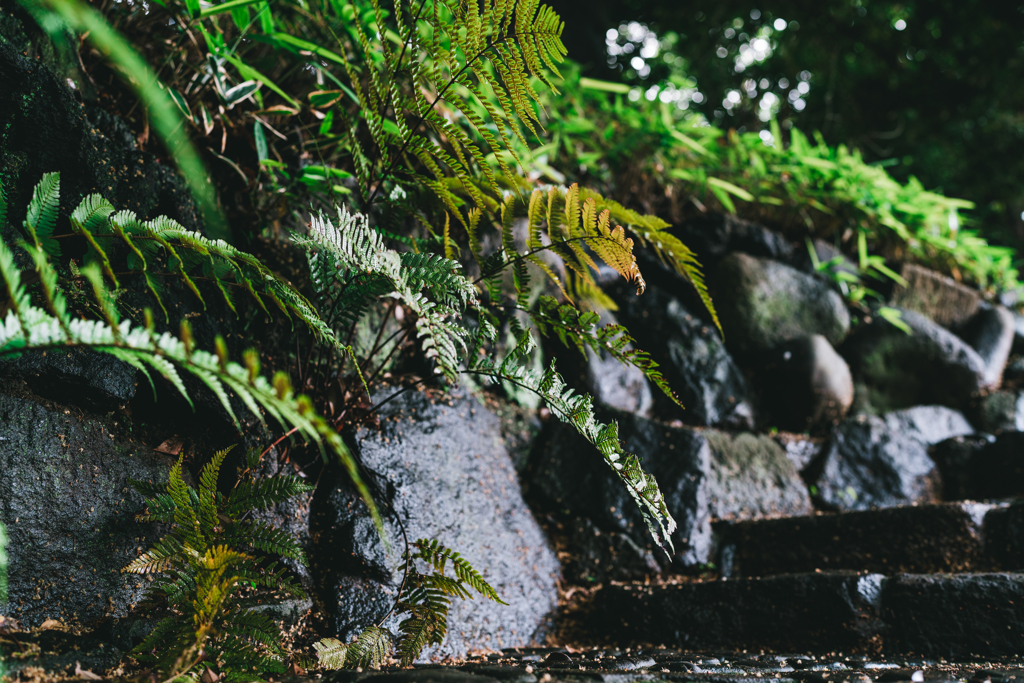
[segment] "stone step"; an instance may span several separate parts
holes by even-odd
[[[898,574],[888,577],[873,572],[829,571],[754,578],[655,584],[613,584],[602,587],[594,594],[589,621],[594,639],[611,638],[620,645],[654,645],[690,649],[711,648],[814,652],[843,651],[905,653],[954,659],[1019,655],[1024,649],[1024,573]]]
[[[958,502],[840,513],[716,523],[714,529],[717,550],[715,557],[722,578],[749,577],[820,570],[854,570],[885,573],[931,573],[1013,571],[1024,569],[1024,505],[1005,505]]]
[[[718,523],[714,528],[718,543],[718,565],[723,577],[742,576],[746,577],[840,569],[888,573],[904,572],[915,573],[981,571],[1018,568],[1013,560],[1005,565],[999,559],[1011,560],[1012,552],[1003,551],[998,558],[986,542],[985,516],[999,510],[995,505],[972,503],[948,503],[806,516]],[[1006,537],[1013,530],[1004,522],[991,536]]]

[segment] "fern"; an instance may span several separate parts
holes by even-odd
[[[476,303],[476,291],[464,276],[459,274],[461,267],[457,262],[438,256],[427,257],[413,253],[401,254],[386,247],[382,236],[370,227],[365,216],[339,209],[337,226],[322,214],[311,222],[308,236],[294,236],[297,243],[307,248],[315,285],[322,309],[334,312],[330,321],[355,325],[370,302],[383,298],[391,298],[403,303],[416,317],[416,331],[426,357],[434,359],[438,373],[454,384],[458,371],[460,351],[465,351],[465,331],[457,322],[467,304]]]
[[[448,621],[452,598],[471,599],[470,587],[486,598],[505,606],[496,591],[468,561],[436,540],[419,539],[408,548],[404,556],[407,577],[392,612],[407,613],[407,617],[399,625],[400,633],[396,643],[393,635],[379,624],[367,628],[348,646],[333,638],[326,638],[314,644],[314,650],[322,668],[331,669],[364,667],[379,668],[390,655],[393,647],[402,667],[411,665],[429,645],[441,645],[447,633]],[[413,567],[417,560],[427,563],[428,573],[416,571]],[[448,576],[444,573],[450,561],[453,577]]]
[[[147,599],[156,604],[163,602],[168,613],[156,629],[131,654],[139,660],[153,663],[171,679],[186,673],[202,659],[227,668],[239,680],[258,680],[252,671],[284,673],[279,629],[269,617],[249,611],[239,601],[239,592],[263,589],[302,597],[302,590],[275,564],[258,563],[255,550],[304,562],[303,552],[290,535],[261,522],[241,521],[242,515],[251,509],[281,502],[296,494],[311,492],[312,487],[285,476],[243,479],[228,497],[217,491],[217,478],[229,448],[217,452],[201,471],[198,490],[187,486],[182,477],[182,456],[171,469],[165,494],[150,501],[150,511],[139,519],[172,521],[172,531],[122,570],[139,574],[161,573],[165,578],[154,583]]]
[[[439,111],[441,106],[459,111],[468,130],[495,152],[509,147],[513,137],[526,144],[517,121],[536,134],[540,121],[536,110],[540,100],[529,79],[534,76],[553,90],[552,78],[566,53],[560,38],[563,25],[557,14],[537,0],[497,0],[480,3],[440,1],[418,5],[396,3],[394,14],[401,50],[394,50],[383,40],[375,44],[358,20],[352,26],[354,48],[362,57],[364,76],[360,77],[354,66],[342,60],[360,105],[360,112],[374,149],[369,153],[360,146],[358,119],[349,123],[347,135],[354,153],[354,168],[368,206],[378,196],[385,181],[403,171],[434,192],[459,220],[464,220],[446,181],[454,178],[481,201],[471,178],[479,177],[496,190],[496,179],[485,162],[485,153],[467,131]],[[384,14],[378,0],[371,0],[376,26],[384,26]],[[510,182],[514,172],[501,158],[501,171]],[[426,174],[411,171],[414,158]]]
[[[269,313],[264,298],[268,300],[286,316],[297,318],[321,339],[331,341],[333,336],[307,300],[293,287],[270,272],[258,259],[235,248],[221,240],[211,240],[197,233],[188,231],[171,219],[162,216],[150,221],[142,221],[131,211],[116,212],[113,206],[98,194],[86,196],[71,213],[70,223],[73,233],[82,236],[88,244],[85,263],[99,265],[105,277],[118,289],[120,285],[112,260],[119,244],[128,248],[124,261],[128,273],[141,276],[148,290],[167,317],[161,294],[163,289],[160,279],[169,276],[180,278],[202,304],[206,305],[195,280],[205,278],[213,281],[230,309],[236,309],[231,289],[241,289],[248,293],[264,312]],[[23,227],[31,245],[51,259],[58,259],[61,255],[60,239],[65,236],[54,235],[60,198],[60,173],[46,173],[35,189]],[[153,266],[165,261],[171,272],[161,274]]]

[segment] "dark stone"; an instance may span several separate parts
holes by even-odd
[[[1024,494],[1024,432],[1005,432],[974,453],[971,459],[970,478],[973,495],[979,498],[1005,498]]]
[[[619,410],[635,413],[648,418],[654,403],[651,388],[642,370],[632,365],[626,364],[602,352],[600,355],[588,348],[585,352],[584,386],[598,404]],[[614,315],[606,311],[602,311],[599,325],[604,326],[618,323]]]
[[[1015,322],[1013,314],[1003,306],[993,306],[986,304],[968,321],[963,330],[959,330],[959,334],[974,348],[985,363],[985,383],[989,386],[999,386],[1013,345],[1015,334]]]
[[[882,417],[890,430],[914,438],[922,443],[930,446],[953,437],[973,434],[975,430],[962,413],[944,406],[923,405],[887,413]]]
[[[167,457],[128,437],[118,424],[74,414],[67,410],[0,393],[0,501],[0,519],[9,533],[9,604],[4,612],[28,626],[36,626],[48,618],[67,620],[74,618],[84,625],[105,617],[125,617],[140,600],[149,584],[139,576],[120,572],[142,551],[159,539],[162,531],[156,524],[136,522],[134,517],[144,510],[144,499],[131,488],[129,479],[157,482],[166,481],[171,462]]]
[[[828,509],[844,511],[896,506],[901,504],[934,502],[940,485],[939,476],[934,464],[928,455],[926,446],[911,435],[894,429],[880,418],[873,416],[860,416],[843,422],[833,433],[831,441],[809,477],[816,502]]]
[[[790,460],[800,472],[804,471],[821,452],[826,443],[821,439],[799,434],[781,432],[772,437],[783,449]]]
[[[638,545],[629,534],[618,532],[602,532],[588,518],[577,518],[571,522],[569,542],[572,551],[564,566],[565,577],[570,582],[585,585],[604,582],[608,580],[624,581],[642,579],[647,576],[660,573],[661,569],[649,548]]]
[[[972,476],[973,461],[977,454],[995,439],[986,433],[969,436],[959,436],[948,439],[937,444],[928,451],[939,471],[942,484],[942,496],[944,500],[963,500],[976,498],[976,488]]]
[[[318,539],[311,557],[312,573],[321,593],[320,599],[339,638],[348,638],[389,611],[402,578],[402,528],[410,542],[418,538],[436,539],[464,556],[510,605],[504,606],[480,598],[469,601],[454,600],[449,620],[453,625],[443,646],[427,651],[430,657],[461,656],[471,649],[529,645],[557,602],[556,580],[559,570],[557,560],[522,498],[514,467],[502,443],[498,419],[477,400],[460,391],[447,396],[408,391],[382,407],[380,429],[361,428],[350,441],[377,492],[387,524],[388,548],[381,542],[363,504],[344,479],[332,488],[321,483],[314,501],[310,532]]]
[[[989,570],[995,567],[983,544],[983,517],[993,506],[971,503],[899,507],[877,510],[717,524],[714,529],[720,540],[721,556],[730,560],[731,568],[720,562],[723,573],[735,576],[765,576],[790,572],[846,569],[885,573],[900,572],[951,572]]]
[[[1020,388],[1024,383],[1024,357],[1018,355],[1011,358],[1003,372],[1003,387],[1011,386],[1014,388]],[[1015,346],[1014,353],[1018,353]]]
[[[772,425],[783,429],[801,432],[834,425],[845,416],[853,401],[854,389],[849,367],[822,335],[813,335],[784,342],[770,352],[759,382],[762,388],[762,411]]]
[[[917,312],[902,310],[901,319],[912,331],[908,334],[880,317],[859,325],[839,350],[850,366],[858,394],[856,401],[861,411],[878,413],[923,404],[939,404],[957,408],[965,408],[972,396],[990,385],[985,381],[986,365],[977,352],[957,336]]]
[[[976,290],[959,283],[949,277],[915,264],[904,263],[901,274],[908,283],[906,287],[898,285],[894,288],[890,301],[891,305],[923,314],[940,325],[954,327],[964,324],[977,312],[981,299],[980,293]]]
[[[743,355],[770,350],[783,342],[819,333],[834,345],[842,341],[850,327],[849,314],[840,295],[830,289],[824,280],[804,273],[777,261],[757,258],[741,253],[733,253],[722,260],[711,281],[714,300],[720,316],[728,348]]]
[[[522,668],[515,666],[487,665],[470,664],[460,667],[464,671],[479,676],[486,676],[502,682],[500,683],[536,683],[538,677],[533,674],[527,672]]]
[[[734,434],[705,429],[702,434],[711,447],[711,466],[707,475],[709,512],[713,520],[755,519],[769,517],[809,514],[813,509],[807,490],[794,465],[779,445],[768,436],[745,433]]]
[[[732,252],[740,252],[787,262],[793,258],[794,248],[782,235],[754,222],[748,221],[731,214],[711,213],[699,215],[684,222],[679,228],[679,236],[699,257],[704,263],[710,263]]]
[[[603,421],[617,420],[620,438],[628,452],[637,454],[644,468],[657,479],[669,510],[679,526],[673,538],[676,551],[675,561],[684,566],[704,564],[710,558],[710,518],[733,519],[807,513],[811,508],[807,492],[795,468],[782,449],[768,437],[747,434],[731,435],[711,430],[698,432],[685,428],[669,426],[628,414],[606,411],[601,414]],[[536,449],[531,481],[556,509],[574,516],[590,518],[601,530],[628,533],[639,547],[648,548],[651,543],[645,523],[621,481],[576,431],[563,425],[551,425]]]
[[[138,371],[130,365],[107,354],[72,348],[29,353],[15,359],[0,361],[0,376],[24,380],[34,393],[47,399],[75,405],[91,410],[102,412],[112,410],[128,402],[134,397],[138,384]]]
[[[783,650],[866,648],[877,640],[883,626],[879,619],[882,575],[848,572],[824,572],[807,574],[790,574],[766,578],[657,585],[610,585],[599,589],[594,598],[595,622],[620,644],[650,643],[690,649],[703,648],[759,648]]]
[[[435,666],[429,666],[388,672],[359,672],[344,670],[326,673],[321,680],[327,683],[356,683],[356,681],[372,681],[372,683],[499,683],[499,679],[479,673],[461,670],[453,667]]]
[[[542,663],[543,664],[550,667],[568,667],[574,664],[573,659],[567,654],[563,652],[553,652],[547,656]]]
[[[985,574],[931,575],[898,575],[887,580],[883,594],[884,619],[889,628],[885,643],[886,649],[893,652],[913,652],[922,656],[947,658],[1015,656],[1021,652],[1021,634],[1024,630],[1024,574]]]
[[[1024,426],[1024,394],[1016,391],[997,390],[981,397],[974,402],[969,410],[973,421],[978,427],[980,431],[992,434],[996,434],[1006,431],[1021,431]]]
[[[61,175],[61,216],[65,219],[87,194],[99,192],[119,210],[132,210],[145,219],[167,214],[189,230],[200,230],[200,221],[185,184],[171,167],[161,164],[153,153],[138,150],[132,134],[120,119],[97,108],[87,107],[78,101],[64,80],[45,65],[22,56],[12,45],[0,41],[0,178],[4,186],[9,206],[8,223],[20,227],[34,187],[46,172],[59,171]]]
[[[857,264],[851,260],[839,249],[820,239],[814,239],[812,244],[819,266],[823,266],[828,263],[834,261],[834,265],[830,266],[829,270],[843,272],[856,277],[860,277],[860,270]],[[797,267],[811,274],[818,273],[808,250],[799,249],[793,263]]]
[[[619,297],[619,317],[637,341],[640,348],[649,353],[659,364],[662,373],[685,407],[682,412],[657,391],[655,399],[659,414],[677,415],[686,422],[697,425],[726,426],[751,429],[754,425],[754,410],[745,378],[722,342],[717,329],[694,314],[677,298],[661,288],[652,286],[642,297],[622,292]]]
[[[993,559],[994,565],[1003,570],[1024,570],[1024,506],[1015,504],[991,510],[985,517],[984,534],[986,550]]]

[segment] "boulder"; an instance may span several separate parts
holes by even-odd
[[[930,446],[953,437],[973,434],[975,430],[962,413],[944,406],[927,405],[914,407],[887,413],[882,417],[891,431],[915,438],[923,444]]]
[[[1017,391],[998,390],[981,396],[971,407],[972,420],[981,432],[996,434],[1006,431],[1024,431],[1024,392]]]
[[[994,387],[999,385],[1013,345],[1015,334],[1015,322],[1012,312],[1001,306],[992,306],[985,304],[959,333],[977,352],[986,365],[984,379],[986,384]]]
[[[70,403],[86,409],[103,412],[127,403],[134,397],[138,384],[138,370],[108,354],[73,348],[28,353],[18,358],[0,361],[0,376],[23,380],[35,394],[54,401]]]
[[[39,399],[0,393],[0,517],[9,537],[9,601],[0,611],[19,620],[26,626],[36,626],[47,619],[74,620],[86,625],[106,617],[125,617],[140,602],[148,584],[138,575],[121,573],[122,569],[163,535],[159,525],[137,522],[134,517],[145,509],[144,500],[129,484],[129,479],[165,483],[172,461],[131,438],[125,425],[76,413]]]
[[[679,238],[707,264],[732,252],[740,252],[781,261],[790,261],[794,255],[794,247],[780,234],[772,231],[761,225],[738,217],[732,214],[706,213],[685,221],[679,228]]]
[[[659,363],[661,371],[686,408],[682,412],[658,392],[655,399],[658,412],[667,416],[677,416],[691,424],[751,429],[754,425],[754,410],[746,379],[727,350],[713,324],[703,321],[663,288],[651,286],[643,296],[620,292],[618,299],[620,306],[619,317],[637,341],[639,347],[650,354]],[[687,282],[680,286],[691,287]]]
[[[812,335],[785,342],[771,351],[760,377],[762,392],[762,408],[767,420],[775,427],[801,432],[834,425],[845,416],[853,401],[854,389],[849,367],[822,335]]]
[[[858,395],[855,402],[862,412],[880,412],[925,404],[940,404],[955,408],[965,408],[974,395],[990,386],[986,380],[986,364],[976,351],[957,336],[917,312],[902,310],[900,319],[912,330],[909,334],[880,317],[861,324],[838,350],[850,365]]]
[[[934,445],[928,452],[940,472],[942,484],[942,498],[948,501],[973,499],[978,498],[972,472],[975,456],[988,445],[994,441],[995,437],[989,434],[977,434],[968,436],[955,436]]]
[[[940,325],[947,327],[954,327],[964,324],[977,312],[981,299],[980,293],[976,290],[961,284],[949,277],[915,264],[904,263],[901,274],[908,285],[895,285],[890,300],[891,305],[923,314]]]
[[[842,298],[822,279],[805,273],[777,261],[750,256],[742,253],[732,253],[723,259],[712,279],[714,301],[718,309],[729,348],[742,355],[769,350],[784,342],[819,333],[835,346],[844,339],[850,327],[850,317]]]
[[[825,446],[824,440],[820,438],[813,438],[806,435],[783,432],[779,432],[772,437],[784,451],[786,455],[799,471],[805,470],[818,455]]]
[[[831,440],[808,479],[817,503],[826,509],[844,511],[936,501],[940,484],[938,472],[928,455],[926,446],[912,435],[892,427],[879,417],[862,415],[846,421],[834,430]]]
[[[711,549],[710,520],[715,519],[744,519],[778,515],[804,514],[812,510],[805,486],[784,451],[768,437],[747,434],[731,435],[711,430],[697,431],[682,427],[673,427],[629,414],[603,411],[600,418],[619,422],[619,436],[628,452],[636,453],[645,469],[657,479],[669,510],[679,525],[673,538],[676,554],[673,561],[685,567],[707,563]],[[651,544],[645,524],[626,488],[593,448],[568,426],[550,424],[534,452],[530,478],[542,496],[560,512],[591,519],[600,530],[628,533],[637,545],[646,548]]]
[[[321,482],[313,502],[310,533],[316,541],[311,556],[311,571],[319,588],[318,598],[339,638],[349,638],[385,615],[390,609],[402,581],[404,540],[434,539],[460,553],[493,585],[508,607],[484,599],[454,600],[449,622],[453,625],[443,645],[428,652],[430,657],[461,656],[473,649],[525,646],[535,640],[557,602],[558,561],[522,497],[515,469],[502,440],[498,418],[476,399],[460,390],[444,396],[406,390],[380,408],[380,428],[361,427],[349,440],[377,494],[386,523],[388,546],[379,537],[362,502],[342,475],[333,486]]]
[[[574,349],[560,355],[560,360],[567,355],[566,363],[561,364],[568,379],[570,373],[576,372],[579,376],[577,381],[594,399],[597,404],[649,417],[653,406],[653,399],[651,387],[642,370],[632,365],[626,364],[603,352],[596,353],[588,347],[582,363],[578,362],[579,356]],[[603,327],[610,324],[618,324],[616,317],[608,311],[601,311],[599,325]]]
[[[976,498],[997,499],[1024,495],[1024,432],[1004,432],[972,454],[970,461],[970,477],[972,493]]]
[[[59,171],[61,175],[61,216],[66,218],[86,194],[99,192],[119,210],[133,210],[144,220],[166,214],[190,230],[201,230],[201,222],[185,184],[173,168],[160,162],[154,153],[138,150],[132,133],[121,119],[97,107],[87,106],[80,102],[64,78],[39,61],[24,56],[11,44],[0,40],[0,119],[4,124],[0,131],[0,169],[10,210],[9,225],[21,225],[33,189],[45,172]]]
[[[582,585],[599,584],[609,580],[622,581],[639,580],[651,575],[660,573],[661,569],[650,549],[639,546],[627,533],[602,531],[588,518],[578,518],[571,523],[567,547],[572,549],[565,566],[565,577],[569,582]]]

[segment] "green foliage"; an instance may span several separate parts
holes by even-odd
[[[84,198],[69,218],[73,234],[83,236],[89,245],[83,263],[98,266],[115,288],[121,287],[113,263],[118,246],[126,247],[125,265],[128,273],[142,277],[148,290],[167,316],[161,296],[164,289],[161,280],[167,277],[179,278],[205,307],[205,302],[195,281],[201,277],[214,282],[230,309],[235,310],[232,289],[245,290],[268,315],[264,297],[272,301],[284,315],[296,317],[322,339],[333,341],[333,334],[322,322],[307,300],[293,287],[273,274],[256,258],[235,248],[221,240],[211,240],[197,233],[188,231],[171,219],[162,216],[149,221],[141,221],[132,211],[118,211],[97,193]],[[60,173],[47,173],[35,188],[24,225],[25,234],[33,248],[54,260],[60,259],[62,253],[60,239],[71,235],[55,236],[60,198]],[[157,267],[166,262],[169,272],[160,272]]]
[[[251,510],[265,508],[299,494],[311,492],[314,488],[291,476],[254,477],[251,467],[228,496],[217,490],[218,472],[231,447],[217,452],[201,471],[198,490],[186,485],[182,476],[182,456],[171,469],[166,491],[149,501],[149,510],[139,519],[171,524],[171,532],[122,570],[138,574],[160,574],[146,598],[150,604],[160,606],[167,614],[130,655],[154,666],[169,680],[185,674],[202,660],[224,669],[228,681],[260,680],[259,672],[284,673],[279,629],[271,618],[246,608],[246,599],[276,597],[285,594],[303,598],[302,591],[276,562],[260,561],[259,555],[281,556],[304,564],[304,554],[291,535],[259,521],[242,519]],[[133,482],[144,495],[152,491],[152,486]]]
[[[472,599],[471,588],[485,598],[504,605],[496,591],[467,560],[435,540],[419,539],[405,552],[406,579],[392,612],[408,614],[400,624],[400,634],[396,641],[391,633],[377,625],[368,627],[351,644],[346,645],[333,638],[326,638],[313,645],[321,667],[327,669],[354,668],[378,668],[391,656],[392,648],[402,667],[411,665],[429,645],[442,645],[447,632],[452,598]],[[415,570],[416,561],[423,561],[429,567],[426,573]],[[445,572],[450,562],[453,576],[448,576]]]
[[[100,265],[94,261],[83,267],[75,278],[85,281],[93,290],[93,302],[99,310],[99,319],[76,318],[71,315],[55,269],[43,247],[41,229],[48,225],[45,197],[50,196],[56,183],[52,180],[36,191],[29,216],[40,216],[35,223],[33,242],[20,244],[32,259],[38,279],[38,297],[43,300],[43,307],[35,304],[10,247],[0,240],[0,278],[5,290],[6,304],[0,311],[0,359],[17,357],[29,351],[65,348],[84,348],[112,355],[142,372],[152,383],[151,370],[163,377],[191,404],[181,376],[182,372],[193,375],[215,396],[229,416],[238,423],[229,395],[229,391],[239,398],[249,411],[262,421],[264,411],[282,425],[291,427],[310,442],[318,444],[325,456],[328,449],[338,457],[368,504],[375,519],[380,521],[375,506],[358,473],[355,462],[338,433],[314,410],[310,398],[294,392],[287,374],[279,371],[270,382],[261,375],[258,355],[252,351],[244,353],[242,366],[229,360],[223,340],[219,341],[213,353],[196,348],[187,320],[181,321],[179,338],[168,333],[156,334],[152,316],[147,313],[144,327],[120,319],[104,284]],[[6,217],[6,201],[0,198],[0,216]]]
[[[774,120],[769,127],[770,136],[721,130],[709,125],[703,117],[659,101],[649,102],[642,92],[579,77],[576,66],[568,64],[561,96],[544,98],[552,142],[545,146],[544,166],[534,166],[536,174],[552,168],[560,178],[582,176],[611,186],[623,178],[647,178],[640,188],[646,201],[669,188],[672,201],[681,208],[679,218],[699,209],[716,208],[763,221],[801,239],[807,234],[842,241],[847,253],[856,254],[865,272],[874,271],[888,277],[881,257],[913,260],[971,280],[980,287],[1010,290],[1018,285],[1012,249],[990,245],[975,231],[963,228],[964,211],[973,208],[973,203],[926,191],[914,177],[904,184],[893,179],[882,166],[866,163],[858,150],[827,145],[819,134],[813,142],[795,127],[785,133]],[[873,253],[867,263],[860,254]]]

